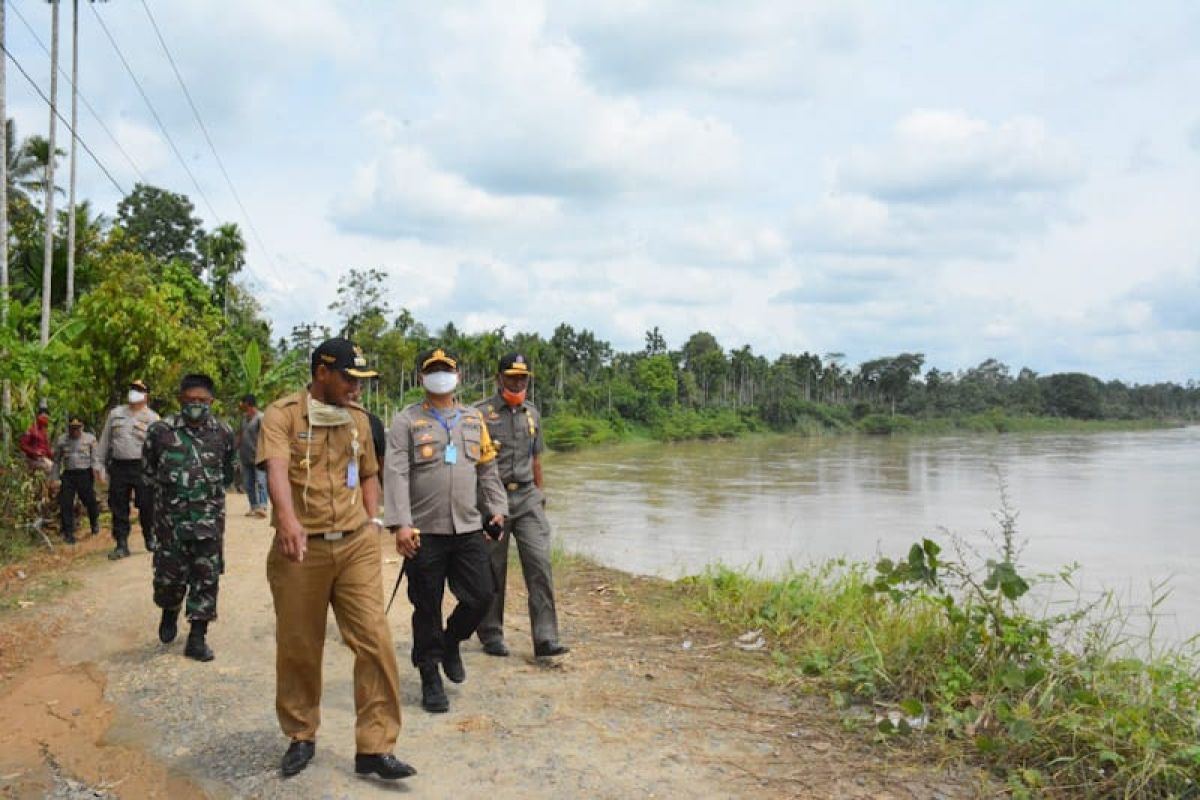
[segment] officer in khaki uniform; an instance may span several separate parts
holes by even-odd
[[[416,771],[392,754],[401,724],[398,669],[393,642],[384,613],[381,565],[380,520],[372,518],[379,508],[380,494],[375,453],[365,410],[349,400],[360,379],[374,376],[361,352],[348,339],[336,338],[322,343],[312,354],[310,387],[272,403],[266,410],[259,433],[257,459],[267,472],[275,539],[266,564],[276,614],[277,672],[276,708],[282,731],[292,740],[280,766],[285,777],[301,772],[313,757],[320,713],[322,659],[328,606],[332,606],[343,640],[355,655],[354,690],[357,717],[355,771],[388,779],[406,778]]]
[[[563,655],[569,649],[560,644],[551,570],[551,530],[544,511],[543,483],[540,456],[544,448],[539,412],[527,399],[528,386],[533,374],[526,356],[511,352],[500,359],[497,374],[497,394],[476,404],[483,413],[488,430],[498,449],[497,462],[499,474],[507,492],[509,512],[505,530],[515,539],[528,595],[528,608],[535,656],[544,657]],[[486,654],[498,656],[510,655],[502,634],[509,535],[490,545],[493,571],[498,584],[494,599],[477,632]]]
[[[103,427],[96,452],[95,474],[97,481],[102,479],[104,469],[109,473],[108,503],[112,516],[112,532],[116,545],[108,557],[111,561],[129,556],[128,542],[131,526],[129,506],[131,495],[137,508],[146,550],[153,553],[157,545],[154,535],[153,515],[154,501],[152,490],[144,481],[142,466],[142,452],[147,430],[151,424],[159,420],[159,415],[148,407],[148,387],[142,380],[133,380],[129,386],[126,404],[115,407],[109,414]]]
[[[76,526],[74,508],[76,495],[83,502],[88,514],[92,536],[99,535],[99,506],[94,489],[93,467],[96,462],[97,439],[92,433],[85,431],[82,419],[73,415],[69,420],[68,431],[57,439],[53,447],[53,466],[50,477],[52,487],[61,482],[59,493],[61,528],[64,541],[74,545]]]
[[[432,713],[446,712],[450,706],[438,670],[440,664],[448,679],[458,684],[466,679],[459,644],[472,635],[489,607],[494,587],[488,556],[486,525],[500,537],[508,503],[496,469],[495,452],[480,411],[460,405],[455,396],[458,358],[439,347],[418,356],[417,366],[426,395],[424,402],[412,404],[395,415],[388,433],[385,478],[385,524],[396,533],[397,548],[406,558],[409,598],[414,607],[412,619],[412,662],[421,674],[423,708]],[[442,602],[446,583],[459,602],[442,627]]]

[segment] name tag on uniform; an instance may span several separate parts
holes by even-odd
[[[453,465],[457,463],[457,449],[455,444],[449,443],[446,447],[444,453],[444,460],[446,464]]]
[[[357,488],[359,481],[359,470],[357,460],[351,460],[348,464],[347,469],[346,484],[348,488]]]

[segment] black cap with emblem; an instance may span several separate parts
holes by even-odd
[[[456,355],[445,349],[440,347],[435,347],[419,354],[416,361],[418,372],[427,372],[431,366],[438,364],[444,364],[448,366],[453,370],[458,370],[458,359]]]
[[[499,361],[498,372],[505,375],[519,376],[524,375],[532,376],[533,373],[529,365],[529,361],[523,354],[517,353],[510,353],[503,356]]]
[[[366,359],[361,350],[346,338],[337,337],[322,342],[313,352],[311,362],[311,370],[315,374],[317,367],[322,365],[331,370],[339,370],[354,378],[372,378],[378,375],[377,371],[369,369]]]

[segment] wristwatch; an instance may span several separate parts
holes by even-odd
[[[369,520],[377,526],[382,530],[386,530],[386,527],[382,518],[376,517]]]

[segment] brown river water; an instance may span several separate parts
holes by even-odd
[[[1167,580],[1170,594],[1158,607],[1160,633],[1175,641],[1200,633],[1200,426],[1159,431],[1079,434],[1022,434],[931,437],[756,437],[728,442],[637,443],[550,455],[546,465],[550,519],[565,548],[630,572],[676,577],[719,563],[774,575],[788,567],[839,557],[870,561],[879,555],[902,556],[912,543],[928,536],[948,546],[950,531],[990,555],[984,531],[999,531],[994,514],[1000,506],[999,474],[1003,477],[1024,548],[1021,559],[1031,571],[1050,571],[1077,562],[1078,584],[1087,598],[1102,588],[1113,590],[1128,609],[1145,608],[1156,584]]]

